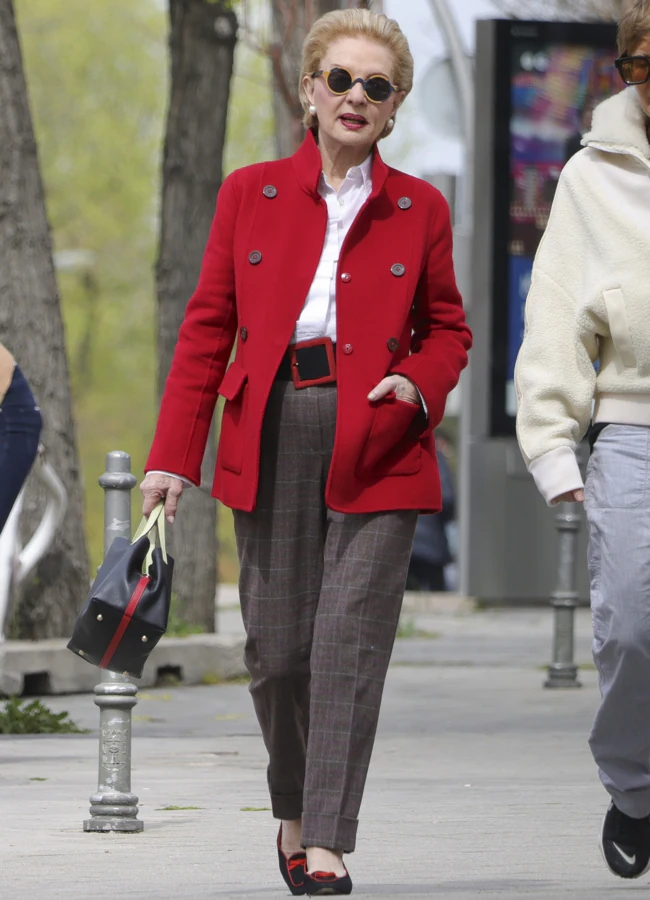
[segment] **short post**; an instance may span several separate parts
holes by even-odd
[[[102,672],[101,683],[94,688],[95,702],[100,711],[99,754],[99,775],[97,792],[90,797],[90,818],[84,821],[84,832],[141,832],[145,824],[138,818],[138,797],[131,793],[131,743],[132,709],[136,703],[137,687],[124,676],[106,671]],[[120,535],[131,540],[131,492],[137,480],[130,470],[130,455],[120,450],[107,453],[106,471],[98,480],[105,492],[104,549],[105,555],[113,540]]]
[[[577,538],[580,526],[581,504],[564,502],[559,505],[555,520],[559,535],[559,555],[557,589],[552,593],[551,604],[554,610],[553,662],[548,667],[547,679],[543,685],[547,688],[575,688],[582,687],[577,677],[578,669],[574,661],[574,622],[577,603],[576,578],[576,552]]]

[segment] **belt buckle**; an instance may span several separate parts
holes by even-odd
[[[336,364],[334,348],[332,339],[328,337],[324,337],[296,343],[289,346],[290,359],[292,380],[295,388],[300,389],[308,387],[332,383],[336,381]],[[300,378],[299,365],[296,351],[318,346],[324,346],[330,371],[327,375],[316,378],[304,380]]]

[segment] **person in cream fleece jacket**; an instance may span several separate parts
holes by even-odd
[[[526,331],[514,374],[518,399],[517,432],[522,453],[540,491],[549,505],[563,501],[584,502],[590,527],[589,562],[594,637],[593,652],[599,675],[601,702],[589,741],[603,784],[611,798],[601,834],[601,848],[609,869],[622,878],[637,878],[650,868],[650,129],[650,0],[636,0],[620,22],[618,70],[628,87],[599,105],[594,111],[592,128],[583,141],[585,148],[570,159],[562,172],[546,231],[536,256],[526,310]],[[591,452],[585,486],[576,459],[576,447],[591,425]]]

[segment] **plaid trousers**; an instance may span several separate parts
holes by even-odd
[[[359,811],[378,720],[383,687],[399,619],[417,513],[412,510],[367,514],[344,514],[327,509],[324,496],[335,433],[337,390],[335,384],[295,390],[292,382],[275,382],[264,419],[259,490],[254,512],[233,511],[240,564],[240,593],[246,637],[245,661],[251,676],[250,690],[269,757],[268,779],[274,817],[282,819],[302,819],[302,844],[352,852],[355,846]]]

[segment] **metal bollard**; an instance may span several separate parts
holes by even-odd
[[[556,525],[559,532],[559,556],[557,588],[552,595],[551,604],[554,610],[553,662],[548,667],[547,679],[543,685],[547,688],[577,688],[582,686],[577,677],[578,668],[574,662],[574,620],[577,603],[576,578],[576,552],[577,538],[580,526],[581,507],[578,503],[560,503],[555,519]]]
[[[100,709],[99,760],[98,790],[90,798],[90,818],[84,821],[83,827],[85,832],[141,832],[145,824],[138,818],[138,797],[131,793],[131,743],[132,709],[136,703],[137,687],[124,676],[106,671],[102,672],[101,683],[94,688],[95,703]],[[113,540],[120,535],[131,540],[131,492],[137,480],[130,470],[130,455],[121,451],[107,453],[106,471],[98,480],[105,492],[104,549],[105,555]]]

